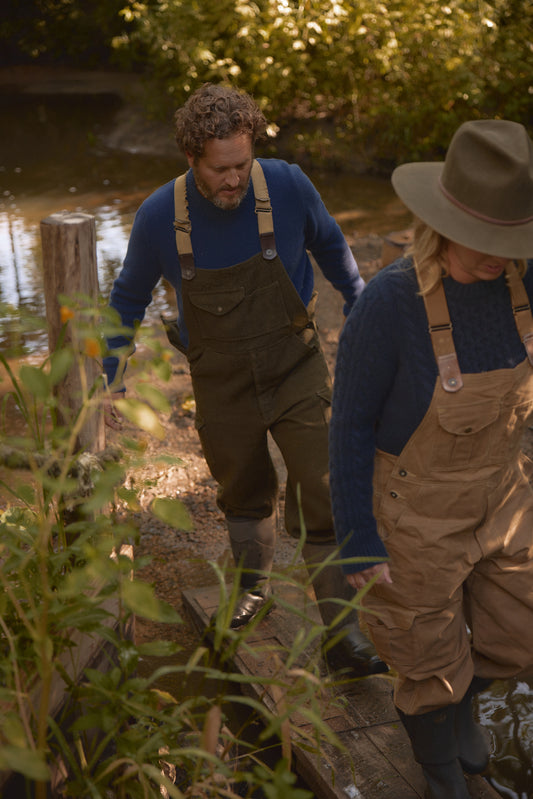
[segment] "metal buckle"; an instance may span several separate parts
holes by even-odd
[[[524,303],[526,304],[515,306],[513,306],[513,311],[514,315],[515,315],[522,312],[526,312],[531,310],[530,305],[529,303]]]
[[[190,235],[192,228],[191,224],[189,220],[182,220],[174,219],[173,226],[174,230],[183,232]]]

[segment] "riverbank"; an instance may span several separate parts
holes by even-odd
[[[114,111],[112,128],[101,134],[101,143],[106,147],[131,153],[169,157],[177,156],[178,152],[173,136],[171,118],[155,118],[150,115],[150,82],[140,74],[111,71],[74,70],[67,68],[24,65],[0,69],[0,95],[18,94],[23,97],[45,98],[55,96],[117,97],[120,102]],[[383,174],[383,170],[355,155],[353,147],[336,139],[334,127],[327,119],[312,119],[303,117],[286,123],[275,135],[258,144],[257,153],[266,157],[279,157],[299,163],[305,169],[320,168],[358,175],[369,174]]]

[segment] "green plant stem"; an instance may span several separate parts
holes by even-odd
[[[28,717],[27,708],[23,700],[25,693],[23,690],[20,670],[18,666],[16,649],[15,648],[13,638],[3,618],[0,616],[0,626],[8,642],[12,659],[13,675],[15,683],[16,696],[16,700],[19,711],[20,718],[25,731],[27,741],[34,751],[36,747]]]

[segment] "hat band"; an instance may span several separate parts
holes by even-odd
[[[514,226],[526,224],[533,221],[533,215],[517,220],[505,220],[497,219],[481,213],[458,201],[443,185],[441,178],[439,178],[439,187],[447,199],[462,211],[481,220],[495,225],[506,226]]]

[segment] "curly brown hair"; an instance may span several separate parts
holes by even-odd
[[[194,92],[183,106],[175,112],[175,138],[180,149],[187,155],[192,155],[195,159],[203,155],[206,141],[215,138],[222,139],[237,133],[249,133],[253,144],[265,133],[267,122],[260,109],[248,94],[223,86],[206,83]]]

